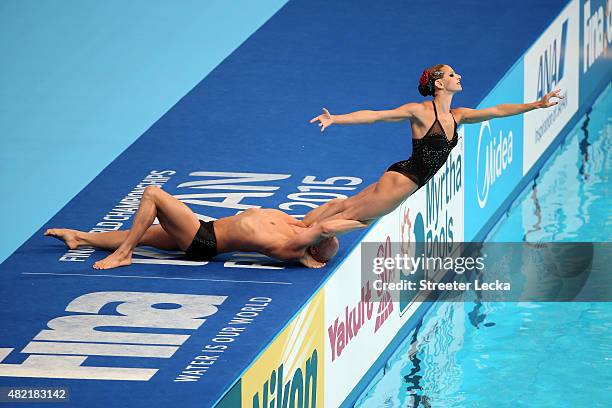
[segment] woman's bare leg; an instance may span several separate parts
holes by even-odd
[[[75,249],[81,246],[89,246],[114,251],[124,242],[130,231],[113,231],[107,232],[91,233],[70,229],[64,229],[56,228],[47,230],[43,235],[52,236],[61,240],[71,249]],[[150,246],[164,250],[176,250],[180,249],[174,239],[163,229],[161,225],[151,225],[147,230],[141,239],[138,244]]]
[[[141,200],[140,205],[135,217],[133,225],[125,239],[114,253],[94,264],[94,269],[107,269],[131,264],[131,257],[133,251],[157,216],[163,229],[173,238],[180,249],[184,250],[188,248],[199,228],[199,221],[193,212],[183,203],[160,188],[151,186],[146,188]]]
[[[347,199],[336,198],[338,199],[333,199],[307,213],[303,219],[303,223],[307,226],[309,226],[320,220],[336,214],[344,210],[344,203]]]
[[[355,200],[350,199],[345,202],[345,210],[327,218],[324,220],[343,219],[349,219],[366,222],[382,217],[392,211],[408,197],[418,189],[418,185],[413,181],[407,177],[399,173],[393,172],[385,172],[373,189]]]
[[[312,210],[304,217],[303,221],[305,225],[309,226],[316,222],[326,219],[345,210],[350,203],[366,195],[375,188],[377,183],[373,183],[360,192],[356,195],[345,199],[334,199]]]

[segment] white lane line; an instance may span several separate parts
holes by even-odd
[[[291,285],[294,283],[288,282],[262,281],[242,280],[217,279],[205,278],[193,278],[171,277],[148,276],[130,275],[120,275],[98,274],[61,273],[28,272],[23,272],[22,275],[43,275],[66,276],[74,276],[97,277],[129,278],[142,279],[151,279],[174,280],[201,281],[226,282],[237,283],[271,284],[286,285]]]

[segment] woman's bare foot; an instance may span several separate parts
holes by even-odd
[[[69,229],[62,229],[58,228],[56,229],[47,229],[44,235],[46,236],[50,236],[54,237],[63,241],[69,249],[76,249],[83,244],[77,235],[81,232],[80,231]]]
[[[132,252],[125,252],[121,250],[117,250],[110,255],[103,259],[95,263],[93,266],[94,269],[110,269],[118,267],[131,265],[132,261]]]

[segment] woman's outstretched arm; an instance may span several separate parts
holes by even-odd
[[[322,114],[310,120],[310,123],[314,123],[319,122],[317,126],[321,127],[321,131],[333,124],[368,124],[380,121],[395,122],[412,119],[415,115],[416,111],[422,108],[422,105],[418,103],[408,103],[397,108],[389,110],[361,110],[346,114],[336,115],[332,115],[325,107]]]
[[[502,104],[492,107],[478,110],[466,108],[458,108],[453,110],[458,118],[458,123],[463,123],[468,124],[481,122],[495,118],[511,116],[524,113],[535,109],[544,108],[556,105],[560,102],[556,101],[549,101],[553,97],[563,100],[564,96],[560,95],[560,90],[558,89],[545,95],[541,100],[529,103],[521,104]]]

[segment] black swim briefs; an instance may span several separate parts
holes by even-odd
[[[191,244],[186,251],[186,258],[191,261],[208,261],[217,255],[217,243],[214,228],[213,221],[206,222],[199,219],[200,226]]]

